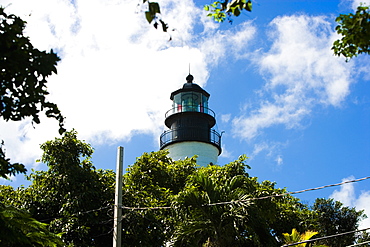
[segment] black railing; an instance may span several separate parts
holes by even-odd
[[[209,108],[201,106],[202,105],[179,105],[175,107],[174,107],[166,112],[165,117],[166,118],[174,114],[184,112],[196,112],[205,113],[215,118],[215,114],[214,111]]]
[[[172,130],[168,130],[161,134],[160,139],[160,145],[161,149],[164,146],[173,142],[190,141],[199,141],[214,144],[220,149],[221,149],[221,136],[216,130],[212,129],[210,130],[202,129],[194,127],[188,127],[186,128],[180,128]]]

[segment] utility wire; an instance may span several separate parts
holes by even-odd
[[[367,242],[364,242],[352,245],[346,246],[347,247],[351,247],[358,246],[370,243],[370,241],[365,241]]]
[[[97,209],[87,210],[89,211],[77,212],[75,213],[70,216],[67,217],[76,216],[77,216],[93,212],[98,211],[104,210],[105,209],[113,207],[111,206],[113,205],[108,205],[110,206],[101,207]],[[41,222],[45,221],[49,221],[62,218],[66,216],[60,216],[58,217],[51,218],[39,220],[37,220]]]
[[[326,236],[313,239],[303,241],[290,244],[283,245],[280,247],[285,247],[292,246],[304,243],[314,242],[315,241],[322,240],[335,237],[346,235],[362,231],[365,231],[370,229],[370,227],[364,229],[351,231],[337,234],[333,235]]]
[[[228,204],[241,202],[245,202],[254,200],[269,199],[267,198],[279,197],[287,195],[297,194],[310,191],[318,190],[330,187],[339,186],[344,184],[356,182],[361,181],[368,179],[370,179],[370,176],[366,177],[358,179],[350,180],[339,183],[327,185],[314,188],[306,189],[298,191],[292,192],[288,192],[280,194],[275,195],[271,195],[262,197],[255,198],[251,198],[240,200],[233,201],[229,202],[221,202],[209,204],[206,206],[211,206],[223,204]]]
[[[223,205],[237,203],[246,202],[255,200],[259,200],[277,197],[281,197],[286,195],[290,195],[302,193],[310,191],[318,190],[331,187],[338,186],[349,183],[357,182],[365,180],[370,179],[370,176],[367,177],[346,181],[339,183],[333,184],[312,188],[302,190],[293,192],[288,192],[280,194],[272,195],[261,197],[251,198],[239,200],[224,202],[219,202],[207,204],[202,205],[205,206],[210,206]],[[131,207],[123,206],[120,208],[130,210],[151,210],[168,209],[175,208],[171,206],[147,207]]]
[[[121,206],[122,209],[135,210],[151,210],[166,209],[171,209],[175,207],[170,206],[166,206],[150,207],[131,207]]]

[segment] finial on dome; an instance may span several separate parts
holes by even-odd
[[[190,73],[186,78],[187,83],[192,83],[194,78]]]

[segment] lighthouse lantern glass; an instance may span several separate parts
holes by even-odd
[[[189,91],[191,92],[184,92],[174,95],[173,104],[173,111],[176,112],[205,112],[205,114],[208,110],[208,97],[198,92],[193,92]]]

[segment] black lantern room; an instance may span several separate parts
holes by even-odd
[[[208,101],[210,94],[204,90],[198,85],[193,83],[193,76],[189,74],[186,78],[186,82],[181,89],[172,92],[170,98],[172,101],[172,109],[166,112],[165,117],[165,124],[169,129],[160,136],[160,149],[165,149],[171,144],[191,141],[207,143],[215,146],[218,150],[220,155],[221,151],[221,135],[212,128],[216,123],[215,114],[212,110],[208,108]]]

